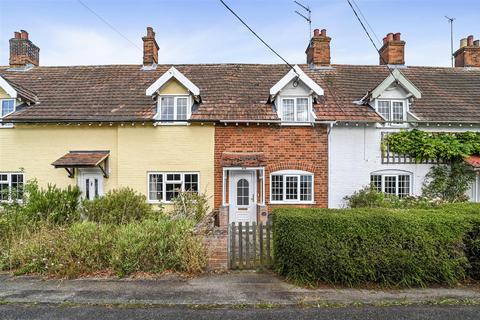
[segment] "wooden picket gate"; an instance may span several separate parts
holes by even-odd
[[[229,228],[229,260],[231,269],[246,269],[269,268],[272,264],[272,226],[271,221],[265,224],[252,222],[252,223],[247,222],[243,223],[239,222],[240,223],[232,223]]]

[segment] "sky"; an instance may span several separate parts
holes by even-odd
[[[261,43],[217,0],[0,0],[0,65],[8,65],[8,41],[16,30],[28,30],[31,39],[40,49],[40,65],[75,65],[142,64],[142,38],[146,33],[146,26],[154,27],[159,47],[159,63],[171,64],[196,63],[283,63]],[[473,34],[475,39],[480,38],[480,0],[355,0],[380,41],[388,32],[401,32],[406,44],[406,65],[450,66],[450,26],[445,15],[456,18],[454,25],[454,49],[458,48],[460,39]],[[305,50],[310,36],[307,23],[293,11],[302,9],[290,0],[225,0],[245,21],[290,63],[305,63]],[[378,64],[378,55],[354,15],[346,0],[298,0],[312,8],[312,28],[327,29],[327,34],[332,37],[331,48],[332,64]],[[84,6],[80,1],[113,26],[114,30]]]

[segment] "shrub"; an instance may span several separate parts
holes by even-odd
[[[146,201],[146,197],[130,188],[121,188],[110,191],[102,197],[92,200],[86,200],[82,202],[81,214],[90,221],[109,224],[126,224],[133,221],[140,221],[151,216],[155,213],[153,209]]]
[[[205,267],[205,254],[203,246],[199,238],[192,235],[193,221],[185,219],[172,220],[164,217],[157,219],[150,219],[137,223],[133,223],[120,227],[118,231],[118,236],[115,241],[112,262],[113,269],[121,276],[140,271],[160,273],[166,270],[172,270],[184,272],[195,273],[199,272]]]
[[[437,198],[449,202],[460,202],[469,201],[466,193],[470,187],[471,183],[475,181],[476,175],[472,167],[464,162],[462,161],[455,161],[447,165],[434,165],[427,174],[423,187],[422,192],[425,197],[432,198]]]
[[[439,201],[434,201],[424,197],[405,197],[401,198],[394,195],[388,195],[378,191],[368,186],[354,192],[353,195],[345,197],[347,207],[352,208],[412,208],[425,209],[437,207],[440,203]]]
[[[24,189],[24,199],[22,204],[17,202],[2,204],[4,215],[14,214],[23,215],[32,223],[39,222],[46,222],[54,224],[65,224],[74,222],[79,219],[78,210],[78,199],[81,193],[78,187],[73,187],[69,186],[63,189],[57,187],[49,184],[46,189],[40,188],[35,180],[26,183]]]
[[[478,234],[471,234],[480,224],[480,218],[475,215],[456,214],[439,210],[417,210],[357,209],[343,210],[279,208],[274,210],[274,226],[275,269],[280,273],[297,282],[311,284],[322,282],[353,286],[368,283],[379,283],[384,285],[405,286],[426,285],[430,283],[454,284],[478,272],[478,265],[472,256],[478,248]],[[469,243],[463,243],[466,238],[471,239]]]

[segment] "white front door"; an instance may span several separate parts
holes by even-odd
[[[78,181],[80,189],[82,192],[82,198],[85,199],[92,200],[98,197],[103,196],[103,175],[100,171],[96,173],[96,170],[85,170],[79,169],[80,172],[79,177],[79,181]]]
[[[232,171],[230,177],[230,222],[252,222],[256,221],[256,206],[255,187],[256,189],[255,180],[255,172],[251,171]]]

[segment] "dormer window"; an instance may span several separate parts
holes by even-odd
[[[393,124],[400,124],[406,120],[406,114],[405,101],[401,100],[377,100],[377,112],[383,116],[385,120]]]
[[[310,97],[285,97],[281,99],[282,104],[281,117],[282,121],[289,122],[308,122],[311,120],[309,116],[311,108]]]
[[[0,113],[0,127],[13,127],[12,123],[6,124],[2,124],[2,118],[14,112],[15,110],[15,99],[0,99],[0,104],[1,108]]]
[[[191,111],[190,104],[190,96],[159,96],[159,115],[161,121],[185,121],[189,119]]]

